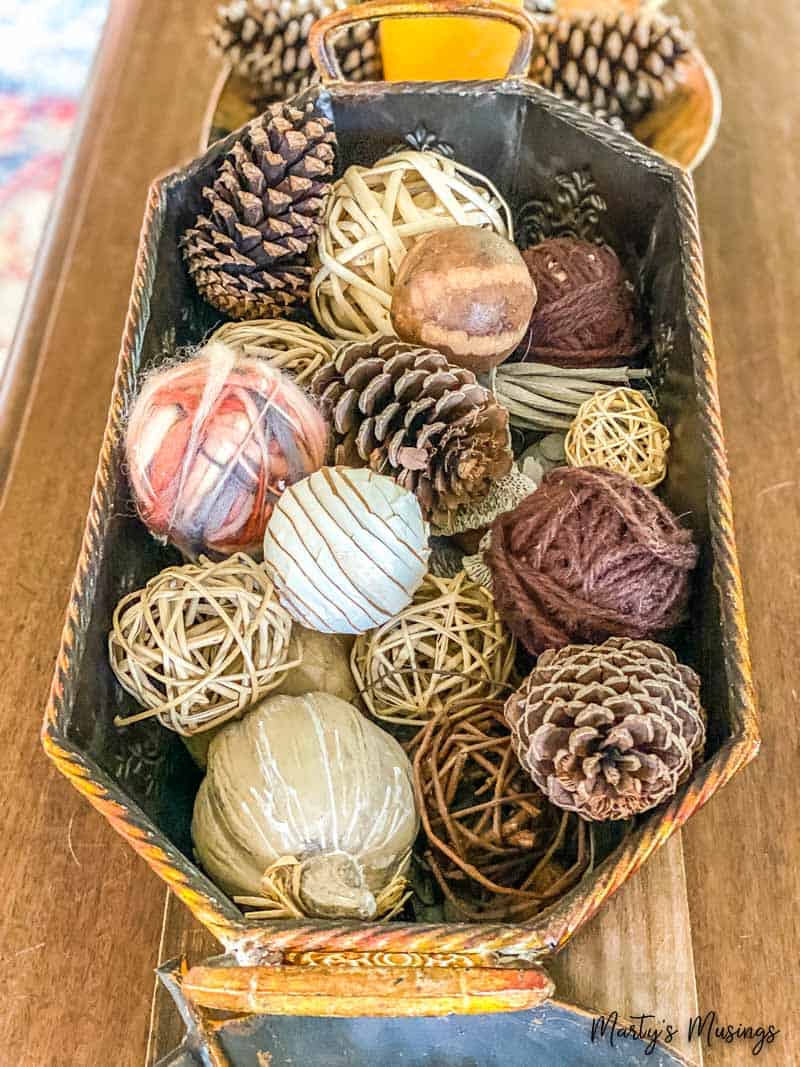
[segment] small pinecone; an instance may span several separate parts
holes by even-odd
[[[235,319],[281,317],[286,310],[307,298],[312,269],[304,258],[317,233],[333,170],[335,137],[331,123],[309,103],[304,112],[285,104],[273,104],[262,116],[250,123],[222,162],[212,186],[202,190],[208,209],[184,235],[181,242],[186,265],[202,296],[214,307]]]
[[[218,8],[213,40],[215,48],[228,62],[236,73],[253,85],[259,97],[266,99],[283,99],[301,92],[315,79],[315,72],[307,45],[310,28],[315,21],[333,11],[350,6],[347,0],[259,0],[233,0]],[[344,74],[352,81],[380,80],[382,76],[381,58],[377,40],[378,23],[360,22],[341,30],[333,41]]]
[[[612,638],[597,646],[574,645],[542,653],[533,672],[506,704],[505,714],[513,733],[516,755],[533,779],[555,805],[589,820],[627,819],[665,802],[690,775],[694,761],[700,760],[705,742],[705,715],[699,701],[700,680],[693,670],[678,663],[673,651],[654,642]]]
[[[611,117],[622,116],[629,123],[635,122],[675,88],[674,70],[677,63],[691,48],[691,40],[675,19],[654,11],[635,16],[628,13],[610,14],[586,14],[541,19],[539,25],[535,56],[529,76],[559,96],[589,105]]]
[[[449,514],[461,505],[482,498],[496,480],[508,473],[512,465],[507,412],[467,369],[450,365],[443,354],[388,338],[342,345],[333,362],[319,369],[310,386],[331,423],[336,444],[335,462],[353,466],[366,465],[377,472],[393,476],[400,485],[415,493],[426,516],[447,532]]]

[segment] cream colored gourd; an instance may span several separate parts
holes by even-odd
[[[296,860],[297,897],[303,914],[314,917],[371,919],[378,916],[381,894],[405,872],[418,826],[410,762],[398,743],[351,705],[329,694],[318,692],[299,697],[274,696],[261,702],[242,720],[222,730],[209,747],[207,774],[195,800],[192,834],[198,858],[209,875],[230,895],[273,899],[267,873],[288,856]]]

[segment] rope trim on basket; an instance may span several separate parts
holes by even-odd
[[[351,166],[334,186],[329,197],[317,247],[320,266],[312,281],[310,299],[315,319],[333,336],[354,341],[377,333],[393,335],[389,313],[395,276],[410,246],[422,235],[454,225],[483,226],[513,240],[512,212],[492,183],[482,174],[433,152],[404,151],[385,158],[371,167]]]

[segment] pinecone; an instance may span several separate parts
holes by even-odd
[[[311,25],[322,16],[352,5],[346,0],[247,0],[235,0],[218,8],[216,24],[213,33],[213,45],[237,74],[252,84],[261,99],[287,98],[302,91],[316,78],[307,43]],[[344,74],[352,81],[380,80],[382,76],[381,56],[377,40],[377,23],[361,22],[342,29],[333,41]]]
[[[496,480],[509,472],[513,463],[508,428],[508,414],[468,369],[451,366],[442,354],[385,337],[376,340],[344,344],[333,361],[320,369],[310,384],[332,426],[336,447],[335,462],[353,466],[368,466],[375,471],[395,477],[398,483],[416,494],[424,513],[446,532],[450,513],[462,504],[481,499]]]
[[[539,19],[535,56],[530,73],[531,78],[560,96],[586,105],[611,117],[622,116],[630,124],[636,121],[675,88],[674,72],[677,63],[691,48],[690,38],[675,19],[653,10],[635,16],[628,13],[606,14],[582,14]]]
[[[507,703],[504,712],[513,732],[516,755],[533,779],[555,805],[589,820],[627,819],[667,800],[690,775],[694,761],[700,760],[705,742],[705,715],[699,701],[700,680],[693,670],[678,663],[672,650],[653,642],[613,638],[598,646],[573,645],[543,653],[529,677]]]
[[[335,135],[332,124],[309,103],[304,112],[286,104],[274,104],[261,116],[249,124],[223,160],[212,186],[202,190],[209,208],[184,235],[181,242],[186,265],[202,296],[219,310],[236,319],[279,317],[295,304],[306,299],[312,270],[304,256],[315,238],[333,170]]]

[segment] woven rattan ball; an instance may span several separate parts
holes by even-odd
[[[475,705],[469,703],[431,721],[418,738],[414,756],[414,782],[417,804],[428,845],[423,855],[456,919],[528,919],[570,889],[585,871],[589,859],[588,834],[575,816],[564,817],[532,782],[514,755],[512,737],[499,701],[488,701]]]
[[[498,616],[491,593],[470,580],[463,571],[450,580],[428,574],[414,596],[413,602],[390,622],[357,638],[352,654],[351,667],[364,702],[377,718],[398,724],[423,725],[455,701],[491,698],[506,690],[514,665],[516,642]]]
[[[395,276],[409,248],[423,235],[454,225],[486,227],[511,240],[513,233],[510,209],[494,186],[484,176],[459,163],[432,152],[405,151],[391,155],[370,167],[352,165],[334,186],[329,197],[317,249],[320,265],[311,285],[311,306],[318,323],[334,337],[355,340],[377,333],[393,335],[390,312]]]
[[[221,342],[245,356],[263,359],[273,367],[292,376],[296,384],[307,384],[321,366],[332,359],[338,344],[329,338],[321,335],[304,324],[281,319],[257,319],[241,322],[226,322],[213,333],[208,340]]]
[[[655,411],[640,391],[627,388],[619,388],[595,394],[581,405],[566,437],[565,452],[569,464],[574,467],[590,466],[603,468],[627,475],[646,488],[652,488],[665,479],[667,468],[667,455],[670,442],[669,431],[659,420]]]
[[[148,710],[115,719],[116,725],[126,725],[155,716],[165,726],[186,736],[206,730],[242,714],[247,707],[278,686],[298,660],[290,660],[289,651],[292,623],[261,567],[245,554],[236,554],[216,564],[202,558],[199,563],[167,568],[148,582],[146,586],[124,597],[115,608],[109,640],[110,663],[118,681]]]

